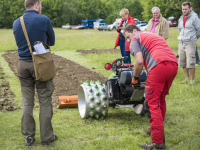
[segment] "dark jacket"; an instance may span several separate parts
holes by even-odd
[[[134,18],[132,18],[129,14],[128,19],[127,26],[128,24],[132,24],[136,25]],[[129,49],[130,43],[128,43],[125,39],[125,51],[130,51],[130,47]],[[116,40],[114,49],[118,46],[119,46],[119,34]],[[122,19],[120,25],[124,22],[124,19]],[[117,32],[120,33],[120,31],[121,30],[117,29]]]
[[[48,44],[50,46],[54,45],[55,43],[55,36],[50,19],[47,17],[39,14],[37,11],[33,10],[26,10],[23,16],[25,25],[28,35],[32,48],[32,50],[34,50],[33,48],[34,42],[39,41],[41,41]],[[13,22],[13,31],[18,49],[19,59],[22,60],[31,60],[32,58],[31,54],[28,47],[27,42],[24,35],[20,21],[20,18],[19,18]]]

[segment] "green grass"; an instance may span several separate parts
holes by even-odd
[[[59,140],[47,146],[40,146],[39,123],[39,110],[37,107],[34,111],[34,115],[36,122],[36,140],[33,146],[26,148],[24,145],[24,140],[20,130],[21,109],[11,112],[0,112],[0,149],[67,149],[71,150],[84,149],[88,150],[93,149],[97,150],[102,149],[108,150],[113,149],[117,149],[122,150],[127,149],[140,150],[140,144],[150,141],[150,137],[144,134],[144,130],[149,127],[148,118],[139,116],[134,113],[132,108],[115,109],[109,108],[108,116],[103,120],[88,120],[82,119],[79,115],[78,109],[54,109],[53,123],[54,131],[58,136]],[[166,99],[167,103],[167,110],[165,124],[165,135],[167,148],[171,150],[196,150],[200,149],[200,131],[199,127],[200,121],[200,99],[199,101],[200,94],[199,90],[200,88],[200,67],[197,67],[196,72],[196,82],[195,86],[183,85],[178,84],[184,77],[182,69],[180,68],[171,88],[169,94]],[[90,54],[85,56],[83,56],[75,51],[81,49],[88,50],[93,48],[98,49],[102,49],[113,48],[117,34],[116,32],[102,32],[91,30],[66,30],[58,28],[54,29],[56,36],[56,43],[54,47],[52,47],[52,52],[59,55],[76,62],[91,69],[91,68],[95,67],[95,71],[102,74],[107,77],[113,72],[107,71],[103,68],[106,62],[112,62],[116,57],[120,57],[119,53]],[[18,80],[8,66],[3,57],[1,57],[0,62],[4,72],[8,76],[7,80],[9,81],[12,90],[16,96],[15,100],[20,106],[21,100],[20,86]],[[0,54],[3,54],[7,50],[17,49],[12,31],[13,30],[0,30]],[[170,28],[170,36],[167,41],[170,47],[178,47],[178,39],[177,41],[178,32],[177,28]],[[200,40],[198,40],[198,46],[200,46]],[[173,52],[177,55],[177,50]]]

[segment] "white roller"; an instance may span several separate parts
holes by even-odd
[[[78,92],[78,107],[80,115],[83,118],[96,118],[98,119],[106,116],[108,112],[109,104],[107,98],[105,85],[103,84],[98,80],[98,81],[94,82],[96,81],[86,82],[80,85]]]

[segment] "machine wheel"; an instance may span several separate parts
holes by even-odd
[[[134,103],[133,108],[136,114],[138,114],[144,116],[146,112],[146,104],[144,99],[143,102],[144,100],[143,104],[137,104],[135,105]],[[143,98],[144,98],[144,97],[143,96]]]
[[[97,119],[106,117],[108,113],[109,104],[107,99],[106,88],[104,84],[98,80],[99,81],[91,81],[89,82],[87,81],[80,85],[78,92],[78,107],[80,115],[83,118],[95,118]]]

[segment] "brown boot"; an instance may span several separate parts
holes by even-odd
[[[165,150],[166,148],[165,143],[159,144],[153,143],[152,141],[149,143],[143,144],[142,143],[141,148],[146,149],[150,149],[151,150],[155,148],[157,150]]]
[[[146,129],[145,132],[147,135],[151,135],[151,129]]]

